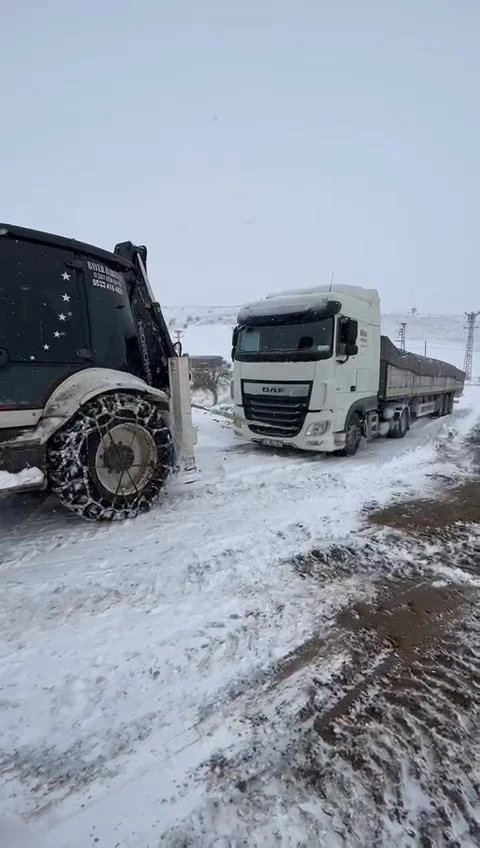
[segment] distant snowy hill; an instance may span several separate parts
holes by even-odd
[[[393,313],[382,316],[382,332],[397,342],[401,323],[406,322],[406,345],[409,350],[423,354],[426,341],[428,356],[448,361],[459,367],[463,367],[466,336],[464,315],[440,315]],[[181,330],[185,350],[192,355],[221,355],[229,360],[231,349],[231,339],[232,329],[236,322],[239,306],[234,305],[212,306],[191,305],[163,307],[172,334],[175,329]],[[480,326],[477,332],[476,347],[474,357],[474,376],[480,376]]]

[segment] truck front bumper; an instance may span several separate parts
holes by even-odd
[[[262,427],[262,433],[255,432],[250,425],[255,426],[255,422],[247,420],[241,407],[236,407],[234,414],[234,431],[236,436],[242,439],[273,447],[292,447],[304,451],[332,453],[343,448],[345,444],[345,432],[333,432],[333,416],[331,410],[323,410],[319,412],[308,412],[301,430],[295,437],[274,435],[270,436],[263,424],[256,425]]]

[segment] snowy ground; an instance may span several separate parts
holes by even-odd
[[[474,604],[480,585],[478,562],[479,536],[472,526],[459,538],[414,540],[411,533],[367,524],[365,512],[403,499],[435,494],[446,482],[467,480],[476,470],[468,438],[480,414],[480,389],[471,388],[451,418],[419,422],[402,443],[385,441],[365,447],[354,460],[271,453],[235,443],[227,423],[198,410],[200,474],[192,484],[173,481],[167,500],[148,516],[116,526],[89,525],[63,512],[50,497],[17,495],[1,500],[0,579],[0,846],[21,845],[20,836],[2,838],[2,820],[26,821],[32,846],[51,848],[126,848],[258,846],[356,846],[477,845],[479,838],[474,769],[477,738],[472,714],[480,651],[479,623]]]

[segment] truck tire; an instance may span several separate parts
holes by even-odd
[[[388,438],[401,439],[405,437],[409,429],[409,419],[408,412],[405,408],[396,422],[394,422],[397,426],[393,429],[389,430],[388,434]]]
[[[448,410],[449,400],[449,395],[442,395],[438,397],[438,404],[437,408],[432,417],[438,418],[443,417],[450,413],[446,410]]]
[[[65,506],[84,518],[94,520],[110,520],[132,518],[148,510],[164,488],[174,463],[174,454],[171,435],[163,416],[164,411],[149,398],[134,392],[116,392],[98,396],[84,405],[52,438],[47,446],[47,467],[50,488]]]
[[[448,394],[445,399],[446,403],[445,410],[445,415],[449,415],[453,413],[454,407],[454,395],[452,394]]]
[[[360,443],[362,435],[362,426],[360,417],[356,414],[351,417],[345,432],[345,447],[337,452],[337,455],[351,457],[357,453]]]

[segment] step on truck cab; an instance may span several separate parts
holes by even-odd
[[[191,418],[188,359],[173,345],[159,305],[154,297],[146,271],[147,249],[128,242],[117,245],[113,253],[70,239],[0,223],[0,471],[16,474],[32,467],[42,472],[34,486],[53,490],[64,504],[87,519],[130,518],[149,508],[162,491],[172,468],[193,468],[195,435]]]
[[[263,300],[247,305],[240,310],[232,341],[234,420],[235,434],[241,438],[275,447],[288,446],[316,452],[341,452],[348,455],[356,453],[362,437],[373,438],[380,435],[401,437],[405,435],[413,418],[428,414],[444,414],[452,410],[454,396],[463,390],[464,374],[453,366],[399,351],[387,338],[380,335],[380,299],[377,291],[354,286],[336,285],[290,291],[269,295]]]

